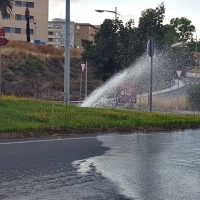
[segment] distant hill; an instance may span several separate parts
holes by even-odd
[[[36,45],[31,43],[15,41],[10,41],[7,45],[2,48],[2,94],[6,95],[25,96],[40,98],[50,100],[63,100],[64,82],[64,49],[60,49],[52,47],[40,45]],[[80,82],[80,73],[81,51],[74,49],[71,50],[70,71],[70,88],[71,100],[79,100]],[[94,67],[88,62],[88,94],[92,92],[96,87],[100,86],[100,81],[95,79],[94,71]],[[83,75],[82,93],[84,94],[85,78],[85,72]]]

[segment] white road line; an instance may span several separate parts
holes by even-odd
[[[21,144],[36,143],[49,142],[60,141],[75,140],[92,139],[97,139],[103,137],[112,137],[116,136],[125,137],[132,135],[132,134],[137,135],[149,135],[149,136],[157,134],[157,135],[161,135],[165,133],[159,132],[153,134],[145,133],[139,132],[141,133],[135,133],[121,134],[115,133],[107,135],[106,134],[98,135],[91,137],[85,137],[69,138],[62,138],[60,137],[56,139],[37,140],[26,141],[10,142],[0,143],[0,145],[6,145]]]
[[[26,141],[10,142],[0,143],[0,145],[6,145],[21,144],[35,143],[48,142],[60,141],[71,140],[76,140],[89,139],[93,139],[97,137],[80,137],[78,138],[59,138],[55,139],[41,140],[36,140]]]

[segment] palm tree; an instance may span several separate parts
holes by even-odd
[[[0,11],[2,16],[4,16],[8,14],[8,12],[11,13],[13,5],[14,5],[14,0],[0,0]]]

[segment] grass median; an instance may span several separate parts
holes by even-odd
[[[55,103],[27,98],[20,98],[12,96],[2,96],[0,104],[0,138],[19,137],[62,135],[71,134],[80,134],[102,132],[109,132],[113,131],[121,132],[144,131],[170,130],[177,129],[199,127],[200,121],[200,116],[196,115],[197,116],[186,114],[170,114],[152,113],[127,110],[96,108],[85,108],[71,105],[65,106],[62,104]]]

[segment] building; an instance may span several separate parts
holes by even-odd
[[[56,18],[51,21],[48,22],[48,43],[47,41],[48,46],[53,46],[58,48],[59,47],[65,47],[65,19]],[[74,22],[70,22],[70,45],[73,49],[74,47]]]
[[[83,48],[81,44],[81,40],[84,39],[86,39],[91,41],[93,40],[93,36],[97,31],[98,33],[99,28],[96,26],[92,25],[88,23],[75,23],[74,32],[74,47],[78,49],[83,50]]]
[[[92,25],[88,23],[78,23],[70,22],[70,44],[71,48],[76,48],[82,50],[83,50],[83,48],[81,44],[81,41],[82,39],[93,40],[93,35],[100,29],[96,26]],[[65,47],[65,19],[56,18],[51,21],[48,22],[48,43],[46,43],[50,46],[59,47]]]
[[[30,28],[31,40],[39,40],[43,43],[47,43],[48,39],[48,16],[49,0],[32,0],[28,1],[15,1],[13,7],[12,14],[8,14],[7,16],[2,19],[0,19],[0,26],[5,29],[6,35],[5,37],[9,40],[16,40],[25,41],[27,40],[26,33],[26,23],[25,12],[26,6],[28,6],[30,13]]]

